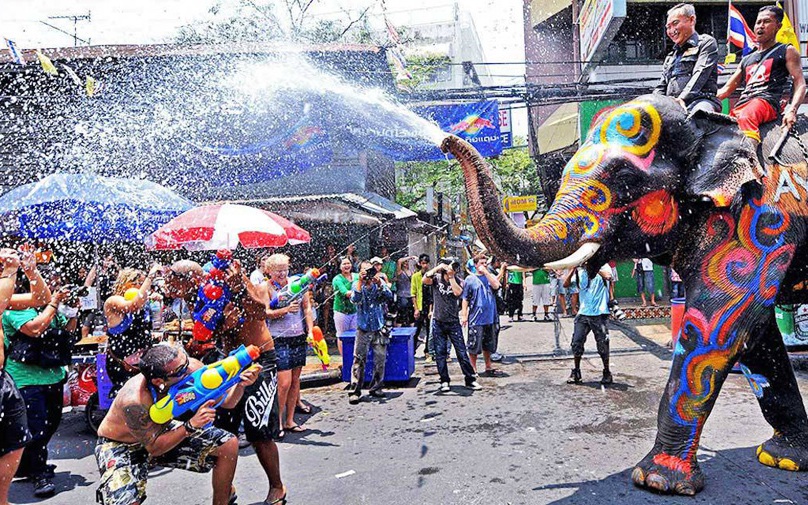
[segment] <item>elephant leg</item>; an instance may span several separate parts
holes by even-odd
[[[696,455],[703,426],[712,409],[721,387],[738,356],[745,339],[745,332],[729,332],[730,338],[723,342],[708,338],[715,333],[698,310],[691,308],[686,312],[681,336],[675,350],[670,377],[661,401],[658,416],[658,432],[654,446],[648,454],[633,470],[632,479],[635,485],[663,493],[687,495],[694,495],[704,487],[704,476],[698,465]]]
[[[741,367],[758,399],[764,417],[774,430],[774,436],[757,448],[757,459],[765,465],[792,471],[808,471],[808,419],[801,395],[783,341],[772,312],[765,330],[765,336],[761,341],[744,352],[741,358]]]

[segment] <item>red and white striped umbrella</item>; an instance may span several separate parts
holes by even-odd
[[[235,249],[239,244],[248,249],[257,248],[276,247],[306,243],[312,240],[308,232],[284,218],[271,212],[243,205],[225,203],[196,207],[174,218],[146,238],[146,245],[149,249],[168,250],[184,248],[188,250],[202,250]]]

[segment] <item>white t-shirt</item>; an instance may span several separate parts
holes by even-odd
[[[250,276],[250,280],[253,285],[260,285],[265,283],[266,281],[264,274],[260,269],[257,269],[252,272]]]
[[[646,258],[641,258],[640,261],[641,269],[644,271],[653,271],[653,263],[650,259]]]

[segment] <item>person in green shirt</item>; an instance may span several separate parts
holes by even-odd
[[[353,265],[350,257],[344,257],[340,263],[340,274],[334,277],[332,284],[334,295],[333,309],[334,313],[334,323],[337,335],[338,352],[342,355],[342,343],[340,338],[345,332],[356,329],[357,325],[356,314],[356,307],[351,301],[351,292],[353,283],[358,280],[358,274],[352,272]]]
[[[13,345],[27,341],[32,343],[41,338],[69,340],[77,328],[78,298],[74,297],[72,308],[64,304],[71,296],[71,289],[61,286],[61,278],[57,275],[50,276],[44,294],[39,286],[46,286],[40,275],[27,275],[18,282],[16,299],[12,299],[11,307],[17,310],[8,310],[3,313],[2,322],[5,346],[11,350],[6,362],[6,371],[13,378],[26,404],[28,426],[33,438],[24,449],[17,475],[30,478],[34,484],[34,495],[38,497],[54,495],[53,472],[47,465],[48,444],[61,422],[63,403],[63,387],[66,377],[66,366],[34,361],[18,361]],[[45,360],[46,356],[37,351],[29,354],[26,358]],[[40,308],[41,300],[48,300],[44,308]],[[50,289],[56,291],[51,297]]]
[[[25,402],[9,374],[4,370],[5,356],[5,347],[0,345],[0,411],[3,415],[0,419],[0,503],[8,504],[8,492],[14,475],[17,470],[24,447],[29,441],[31,437],[26,416]],[[0,303],[0,314],[2,314],[10,304],[12,298],[20,264],[20,258],[17,251],[3,247],[0,251]]]
[[[514,322],[514,315],[518,315],[518,321],[523,321],[523,310],[524,290],[523,286],[524,278],[522,271],[513,270],[509,270],[507,276],[507,288],[506,299],[508,307],[509,322]]]
[[[532,311],[533,321],[539,321],[536,313],[538,305],[542,305],[544,309],[544,321],[550,321],[552,320],[549,314],[549,309],[552,303],[551,300],[550,280],[548,272],[543,269],[538,269],[533,271],[532,278]]]

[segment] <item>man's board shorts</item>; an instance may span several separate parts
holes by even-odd
[[[213,452],[235,436],[227,431],[211,426],[192,436],[185,438],[181,443],[165,454],[151,460],[145,447],[139,443],[124,443],[100,437],[95,448],[95,454],[101,478],[96,497],[97,502],[103,505],[130,505],[143,502],[146,498],[146,485],[151,464],[164,467],[181,469],[194,472],[205,473],[212,469],[217,459]],[[175,429],[182,425],[177,421],[172,421],[168,429]],[[179,501],[181,497],[172,497]]]
[[[468,353],[478,355],[483,351],[492,352],[496,352],[498,341],[498,332],[493,323],[486,325],[476,325],[468,327],[467,350]]]
[[[28,428],[26,404],[9,374],[0,368],[0,457],[22,448],[31,441],[32,436]]]
[[[777,119],[777,112],[769,102],[760,98],[752,98],[752,99],[737,106],[730,111],[730,116],[736,118],[739,127],[746,136],[758,142],[761,142],[760,131],[760,126],[767,122],[773,121]]]
[[[262,368],[258,378],[253,384],[245,387],[243,395],[236,407],[232,409],[218,409],[214,425],[236,435],[243,419],[244,425],[244,433],[249,442],[258,442],[276,439],[280,432],[279,403],[277,395],[278,376],[277,359],[275,350],[263,351],[256,361]]]
[[[571,348],[574,356],[582,356],[584,352],[584,345],[590,331],[594,334],[598,352],[601,356],[608,356],[609,350],[609,339],[607,323],[609,314],[593,316],[589,316],[578,314],[575,319]]]

